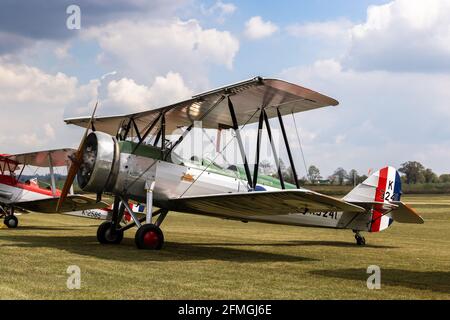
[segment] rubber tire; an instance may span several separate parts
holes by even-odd
[[[357,245],[362,246],[364,246],[366,243],[365,238],[363,237],[356,237]]]
[[[7,215],[4,220],[4,224],[9,228],[15,229],[16,228],[17,228],[19,223],[17,217],[16,217],[12,215]]]
[[[111,232],[113,227],[113,226],[112,222],[104,222],[98,227],[97,234],[97,240],[102,244],[120,244],[123,239],[124,235],[124,232],[120,230],[115,230],[113,235]]]
[[[147,250],[161,250],[163,246],[164,242],[164,235],[161,229],[157,226],[153,224],[145,224],[140,227],[137,231],[135,237],[135,242],[138,249]],[[154,246],[149,247],[147,244],[145,244],[144,238],[147,233],[148,232],[155,232],[158,238],[158,243]]]

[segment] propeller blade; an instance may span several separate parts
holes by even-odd
[[[72,163],[68,172],[67,178],[64,185],[59,199],[56,208],[56,212],[60,212],[62,205],[66,199],[69,192],[82,163],[83,153],[84,146],[90,129],[95,119],[95,116],[98,105],[98,101],[97,101],[94,108],[91,118],[82,139],[78,149],[72,158]]]

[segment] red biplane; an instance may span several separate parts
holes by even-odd
[[[16,228],[18,225],[18,220],[15,214],[16,208],[25,213],[29,211],[44,213],[55,213],[56,204],[62,192],[56,188],[55,167],[66,167],[70,162],[70,158],[76,150],[69,149],[61,149],[59,150],[51,150],[22,154],[12,155],[0,154],[0,217],[4,217],[4,224],[10,228]],[[94,199],[90,197],[82,195],[75,195],[72,191],[68,201],[64,203],[61,213],[78,216],[97,219],[106,220],[110,214],[111,210],[107,208],[108,204],[104,202],[98,202]],[[39,168],[48,168],[50,173],[50,184],[46,185],[34,177],[32,178],[23,176],[24,170],[27,166]]]

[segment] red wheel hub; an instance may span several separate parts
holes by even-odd
[[[156,232],[152,231],[148,231],[144,236],[144,244],[148,247],[152,248],[156,248],[158,246],[159,242],[159,238]]]

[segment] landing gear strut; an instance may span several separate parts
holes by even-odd
[[[354,231],[355,235],[355,238],[357,245],[362,246],[363,246],[367,243],[366,242],[365,238],[361,235],[359,231]]]
[[[120,244],[123,239],[124,233],[121,229],[116,229],[115,225],[113,223],[108,221],[101,224],[98,229],[97,233],[97,237],[98,241],[102,244]]]
[[[137,224],[139,228],[135,236],[135,242],[138,249],[155,250],[159,250],[163,247],[164,241],[164,237],[163,233],[160,228],[160,226],[164,220],[167,214],[167,210],[160,210],[160,215],[154,225],[152,222],[153,214],[153,192],[155,185],[155,181],[148,181],[146,184],[147,197],[146,210],[147,208],[146,220],[145,218],[146,224],[142,225]],[[132,214],[133,221],[135,219]]]
[[[120,244],[123,239],[124,234],[124,230],[121,229],[119,221],[122,219],[124,212],[125,208],[120,202],[120,198],[115,198],[113,212],[111,221],[106,221],[100,225],[97,231],[97,238],[100,244]]]
[[[102,244],[118,244],[123,240],[124,232],[125,231],[135,226],[139,227],[135,236],[135,242],[138,249],[154,250],[158,250],[162,249],[164,242],[164,235],[160,227],[168,213],[168,210],[160,209],[154,212],[152,211],[153,207],[152,194],[154,183],[147,189],[147,212],[146,217],[139,219],[130,207],[125,198],[119,196],[115,199],[114,208],[111,221],[104,222],[99,227],[97,233],[97,239]],[[121,227],[120,222],[122,220],[125,210],[126,210],[133,221],[125,226]],[[157,220],[153,223],[152,217],[159,215]],[[145,220],[146,224],[142,224]]]
[[[18,220],[18,219],[14,214],[14,209],[12,206],[9,210],[9,211],[4,211],[3,207],[2,209],[5,213],[6,212],[6,214],[4,220],[4,224],[9,228],[17,228],[19,223]]]

